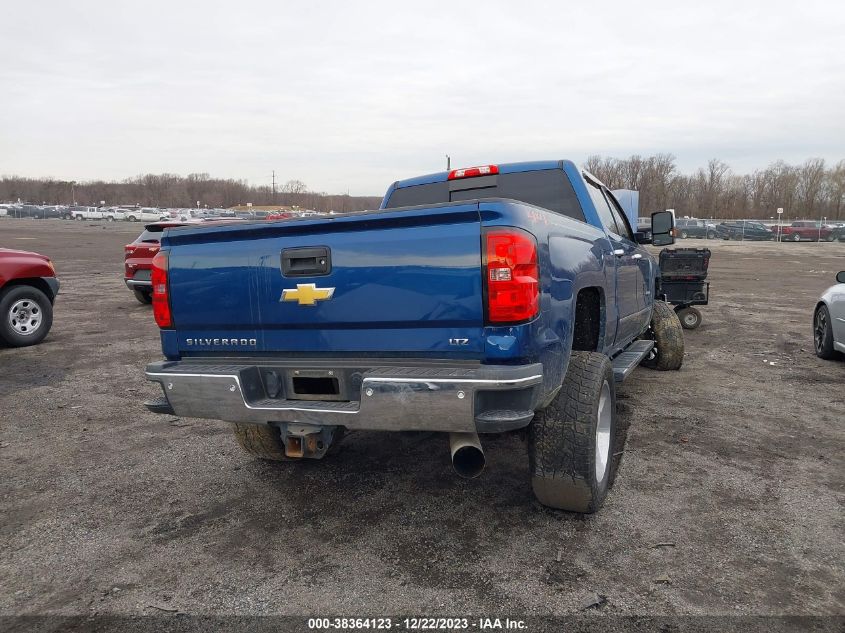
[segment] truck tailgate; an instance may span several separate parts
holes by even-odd
[[[477,204],[457,204],[421,209],[393,210],[319,219],[243,224],[213,227],[185,227],[169,231],[162,243],[169,252],[169,291],[178,352],[301,352],[305,353],[386,352],[444,355],[481,354],[483,321],[480,222]]]

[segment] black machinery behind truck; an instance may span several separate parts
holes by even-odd
[[[709,284],[706,280],[711,252],[709,248],[677,248],[675,249],[663,249],[659,256],[659,266],[661,273],[660,291],[665,301],[673,305],[682,325],[686,329],[697,329],[703,320],[700,311],[693,306],[709,304]]]

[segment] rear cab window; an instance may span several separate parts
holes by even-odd
[[[135,243],[159,243],[162,235],[163,229],[162,227],[153,227],[151,228],[146,228],[143,232],[135,241]]]
[[[506,198],[521,201],[584,222],[585,217],[571,184],[563,171],[559,169],[547,169],[530,171],[502,173],[494,175],[431,183],[398,188],[392,192],[384,208],[390,209],[408,206],[431,205],[451,202],[489,198]]]

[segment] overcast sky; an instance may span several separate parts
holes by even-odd
[[[0,173],[73,179],[121,179],[148,172],[202,172],[268,185],[273,168],[281,181],[297,177],[316,191],[380,194],[393,180],[443,169],[449,152],[454,166],[548,158],[582,159],[593,153],[620,157],[661,152],[675,153],[680,169],[690,171],[719,156],[741,174],[780,158],[796,163],[815,155],[833,162],[845,158],[845,2],[667,2],[549,2],[473,0],[422,3],[349,1],[183,2],[51,2],[4,2],[0,71]]]

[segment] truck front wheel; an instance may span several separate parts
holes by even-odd
[[[654,302],[651,324],[644,338],[650,338],[655,344],[650,356],[643,360],[641,364],[646,367],[661,370],[677,370],[682,366],[684,354],[684,338],[682,326],[677,314],[666,302],[660,301]]]
[[[539,502],[552,508],[583,513],[596,512],[603,504],[618,460],[612,459],[616,449],[616,420],[615,387],[612,365],[604,354],[573,350],[565,379],[558,394],[549,406],[537,413],[529,428],[528,449],[533,492]]]

